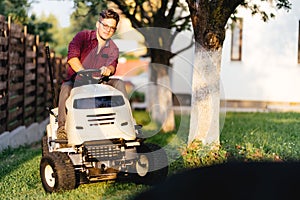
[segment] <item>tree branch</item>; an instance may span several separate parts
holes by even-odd
[[[188,50],[190,48],[194,45],[194,42],[192,38],[191,41],[189,45],[184,48],[181,49],[174,53],[173,52],[171,56],[170,59],[183,52],[184,51]]]
[[[142,22],[138,21],[135,16],[135,15],[130,14],[129,8],[127,7],[129,7],[125,2],[124,0],[110,0],[113,2],[118,6],[121,11],[122,9],[123,14],[130,20],[132,25],[134,28],[138,28],[143,27],[143,26]]]
[[[169,12],[167,16],[167,21],[170,22],[171,22],[171,21],[173,18],[175,14],[176,8],[178,5],[178,0],[173,0],[173,2],[170,10],[169,11]]]

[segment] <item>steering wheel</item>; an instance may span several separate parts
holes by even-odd
[[[73,76],[77,76],[76,77],[76,78],[74,77],[74,87],[77,87],[82,85],[95,84],[101,83],[109,80],[109,77],[101,75],[101,70],[99,69],[87,69],[79,71]]]

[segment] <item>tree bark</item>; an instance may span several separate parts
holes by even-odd
[[[188,140],[189,145],[195,139],[201,140],[203,144],[209,144],[213,143],[217,145],[219,144],[219,123],[220,101],[220,66],[221,50],[215,51],[208,51],[204,48],[196,48],[195,61],[193,71],[192,98],[191,112],[190,125],[190,130]]]
[[[151,55],[150,74],[150,79],[152,83],[149,87],[149,91],[148,100],[149,106],[148,110],[152,113],[151,114],[152,119],[159,123],[163,132],[167,132],[171,131],[175,129],[175,120],[173,108],[172,91],[170,87],[170,79],[169,75],[170,61],[169,63],[171,52],[158,49],[152,49]]]

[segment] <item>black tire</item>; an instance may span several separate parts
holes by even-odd
[[[42,156],[44,156],[48,154],[49,152],[48,140],[47,136],[43,136],[42,139],[42,145],[41,143],[42,149]]]
[[[76,180],[75,171],[72,162],[68,156],[65,153],[61,152],[52,152],[42,157],[40,164],[40,175],[43,187],[45,191],[49,193],[62,191],[75,189],[77,187]]]
[[[135,169],[134,168],[135,173],[130,175],[132,176],[134,182],[143,184],[152,185],[157,184],[163,181],[164,181],[168,174],[168,160],[167,155],[163,148],[162,148],[155,144],[147,143],[143,143],[137,148],[138,156],[138,161],[136,162]]]

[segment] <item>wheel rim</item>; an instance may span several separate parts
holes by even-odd
[[[53,168],[49,165],[48,164],[45,168],[44,173],[45,171],[45,180],[49,187],[54,187],[55,184],[55,180]]]
[[[149,171],[149,161],[146,155],[140,155],[139,159],[136,163],[136,170],[139,176],[145,176]]]

